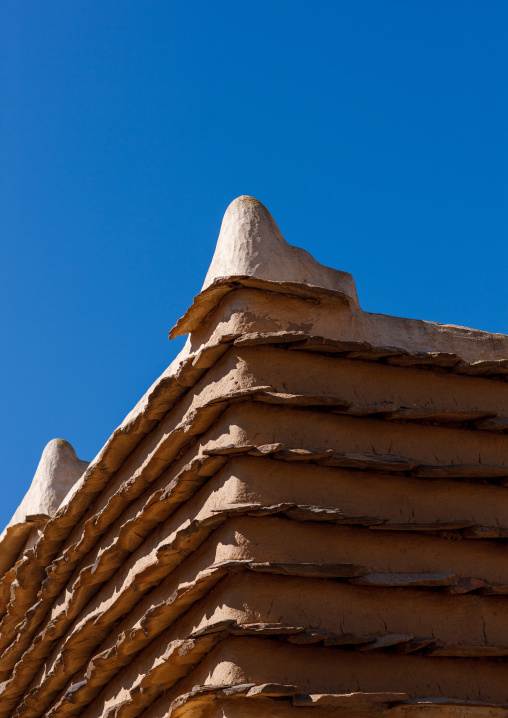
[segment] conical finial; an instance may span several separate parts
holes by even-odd
[[[270,213],[263,204],[253,197],[240,196],[229,205],[224,216],[215,252],[202,289],[203,290],[222,277],[245,276],[275,282],[287,282],[314,286],[343,292],[349,296],[354,304],[358,302],[353,278],[350,274],[326,267],[318,262],[305,250],[288,244]]]
[[[45,515],[50,517],[56,512],[66,495],[88,466],[88,462],[78,459],[74,450],[70,443],[62,439],[53,439],[45,447],[30,487],[10,522],[9,525],[25,522],[30,517]]]
[[[351,310],[359,309],[359,305],[354,280],[350,274],[321,265],[306,251],[287,243],[270,213],[257,199],[247,196],[240,196],[229,205],[224,216],[215,252],[201,291],[195,298],[192,305],[169,333],[170,338],[195,331],[226,294],[240,286],[261,288],[273,292],[304,297],[320,298],[324,295],[335,298]]]

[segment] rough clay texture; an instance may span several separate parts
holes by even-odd
[[[0,571],[2,575],[10,567],[27,540],[31,535],[35,538],[40,528],[58,509],[67,493],[76,483],[88,466],[88,462],[78,459],[72,446],[64,439],[53,439],[46,445],[30,487],[9,523],[0,536]]]
[[[358,304],[354,280],[350,274],[321,265],[305,250],[288,244],[282,235],[274,219],[265,207],[253,197],[241,196],[229,205],[224,217],[214,256],[203,285],[202,291],[218,280],[238,276],[242,276],[274,282],[283,282],[315,286],[320,288],[341,291],[348,295],[354,303]]]
[[[67,441],[53,440],[46,448],[29,491],[0,539],[0,717],[175,718],[321,717],[342,716],[508,718],[507,658],[508,654],[508,337],[468,329],[361,312],[351,276],[319,265],[306,251],[288,245],[268,211],[255,199],[242,196],[229,206],[204,288],[172,333],[191,332],[184,350],[141,399],[90,464],[80,461]]]

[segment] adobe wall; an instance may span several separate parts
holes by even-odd
[[[342,716],[507,718],[508,502],[508,337],[462,328],[361,312],[351,275],[322,267],[302,250],[288,246],[267,210],[250,198],[238,198],[226,214],[217,252],[203,289],[172,333],[191,332],[186,347],[134,408],[89,465],[74,456],[62,480],[60,454],[37,473],[26,500],[0,539],[0,717],[164,718],[270,716],[300,718]],[[277,275],[272,272],[273,256],[279,257]]]

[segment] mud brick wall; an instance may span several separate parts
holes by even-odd
[[[351,275],[320,266],[308,253],[287,244],[267,210],[253,198],[241,197],[229,207],[204,288],[171,334],[189,333],[186,347],[126,418],[91,463],[80,461],[68,443],[56,439],[47,446],[29,492],[0,538],[0,718],[158,718],[239,717],[322,718],[345,716],[508,718],[508,337],[457,327],[362,312]]]

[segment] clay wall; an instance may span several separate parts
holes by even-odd
[[[186,348],[135,407],[90,465],[70,456],[75,483],[56,508],[32,514],[19,510],[0,540],[0,718],[47,717],[124,718],[290,716],[392,716],[507,717],[506,658],[508,654],[508,382],[508,338],[468,329],[362,313],[349,275],[327,269],[322,286],[296,281],[303,255],[278,245],[288,264],[287,282],[260,276],[259,263],[243,260],[229,278],[211,276],[175,331],[191,331]],[[38,486],[54,487],[55,475],[41,469],[33,481],[30,502],[37,510]],[[256,233],[264,220],[249,218],[232,238],[240,243],[246,226]],[[266,242],[282,242],[267,219],[271,233]],[[251,201],[241,212],[261,212]],[[313,282],[319,282],[319,269],[312,265]]]

